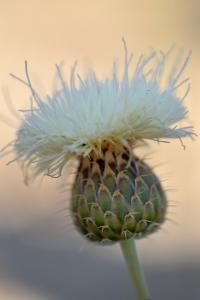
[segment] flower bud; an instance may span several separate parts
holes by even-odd
[[[152,170],[145,162],[138,159],[127,147],[120,145],[107,143],[102,145],[101,154],[98,155],[96,152],[92,152],[89,157],[80,157],[79,166],[73,188],[71,200],[71,208],[76,227],[90,240],[102,242],[109,241],[118,241],[128,239],[132,237],[137,238],[143,237],[153,232],[160,227],[160,224],[164,221],[166,212],[166,198],[160,183],[158,179]]]

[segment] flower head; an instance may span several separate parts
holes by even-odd
[[[104,141],[116,142],[125,146],[132,146],[138,141],[148,139],[158,141],[163,138],[180,138],[192,135],[192,127],[177,127],[177,122],[186,118],[187,111],[182,102],[189,89],[187,89],[183,98],[177,97],[177,89],[188,80],[186,79],[180,83],[179,79],[189,59],[190,54],[179,68],[175,62],[163,87],[161,87],[162,76],[169,54],[157,53],[153,51],[146,55],[142,55],[139,59],[133,75],[129,75],[129,67],[131,59],[128,55],[126,43],[123,39],[125,51],[124,71],[123,78],[119,79],[114,63],[112,77],[104,80],[97,79],[96,74],[92,70],[84,80],[78,75],[78,85],[75,79],[75,65],[71,71],[70,84],[66,83],[58,66],[57,71],[58,78],[61,84],[61,89],[57,90],[50,96],[43,100],[33,88],[28,73],[26,63],[26,74],[27,80],[26,84],[31,90],[35,105],[25,112],[23,120],[17,132],[14,147],[16,154],[16,160],[22,161],[26,171],[30,170],[33,177],[39,174],[47,174],[51,176],[60,176],[63,168],[72,157],[89,155],[93,151],[99,151]]]
[[[127,45],[123,39],[125,52],[124,69],[124,76],[120,80],[114,63],[112,77],[104,80],[98,80],[93,70],[83,79],[77,74],[79,82],[75,79],[76,63],[71,71],[70,84],[66,83],[59,67],[57,65],[57,75],[62,87],[43,100],[33,88],[29,76],[26,62],[25,67],[27,81],[17,78],[30,88],[34,102],[28,110],[24,111],[24,116],[16,135],[16,139],[12,145],[16,153],[16,160],[22,162],[24,168],[26,181],[41,174],[57,177],[61,175],[64,167],[74,156],[79,162],[74,183],[72,188],[71,209],[75,225],[90,240],[103,242],[124,240],[132,237],[139,238],[153,232],[158,229],[165,219],[167,204],[166,198],[161,183],[150,167],[143,161],[136,157],[132,150],[137,143],[146,140],[153,140],[160,141],[160,139],[180,138],[193,135],[192,127],[177,127],[177,123],[186,118],[187,110],[182,103],[189,90],[189,84],[183,97],[177,95],[178,88],[186,83],[188,79],[178,82],[187,64],[190,53],[180,67],[177,58],[163,84],[163,73],[169,57],[170,51],[166,54],[153,52],[140,57],[133,74],[129,76],[129,67],[132,56],[128,57]]]

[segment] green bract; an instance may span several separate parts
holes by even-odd
[[[115,241],[128,239],[132,237],[139,238],[153,232],[159,228],[165,217],[166,209],[166,198],[160,183],[158,179],[148,165],[140,160],[127,148],[118,144],[114,144],[104,143],[101,150],[98,154],[93,152],[87,157],[80,157],[79,166],[74,184],[71,201],[71,208],[73,213],[74,221],[79,230],[88,238],[93,241]]]

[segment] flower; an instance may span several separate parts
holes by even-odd
[[[13,146],[16,153],[16,161],[21,161],[26,171],[26,180],[41,174],[49,175],[53,177],[60,176],[64,167],[72,157],[87,156],[94,150],[98,150],[104,141],[113,141],[131,147],[139,141],[147,139],[159,141],[164,138],[182,138],[193,134],[192,127],[179,127],[173,125],[186,118],[187,111],[182,102],[189,91],[188,87],[185,94],[182,98],[177,96],[177,91],[181,84],[185,84],[188,79],[178,82],[188,62],[190,53],[179,68],[176,60],[163,87],[161,88],[162,75],[170,53],[165,54],[154,51],[140,57],[133,75],[129,77],[129,67],[132,56],[128,57],[127,47],[123,38],[125,52],[124,73],[122,80],[117,77],[116,64],[114,63],[112,77],[104,80],[98,80],[95,74],[92,70],[84,80],[78,75],[79,85],[76,84],[75,75],[76,63],[71,71],[70,84],[66,83],[59,67],[57,66],[57,75],[62,87],[50,96],[43,100],[33,88],[29,77],[26,62],[26,84],[31,90],[35,105],[25,112],[23,120],[17,132]],[[151,65],[149,71],[147,65]]]
[[[60,68],[56,65],[58,78],[61,84],[61,88],[43,100],[33,87],[28,73],[27,62],[25,63],[26,81],[12,75],[30,88],[34,102],[28,110],[24,111],[24,116],[14,141],[11,145],[16,153],[15,161],[22,162],[25,175],[25,182],[41,174],[56,177],[61,176],[63,169],[72,158],[76,157],[79,163],[72,189],[71,202],[71,209],[75,225],[86,237],[93,241],[115,241],[141,237],[153,232],[158,229],[165,219],[167,204],[165,194],[159,180],[152,170],[146,163],[135,156],[133,149],[137,144],[146,140],[152,140],[159,141],[163,139],[190,137],[194,135],[192,126],[177,127],[177,123],[187,117],[187,108],[182,104],[189,91],[189,84],[187,85],[185,94],[181,97],[177,95],[178,88],[188,83],[188,78],[178,82],[188,62],[190,53],[179,67],[180,57],[176,59],[163,83],[163,74],[171,52],[165,54],[154,51],[140,57],[137,64],[133,75],[129,77],[129,68],[132,56],[129,57],[125,40],[123,39],[125,53],[124,72],[121,80],[117,74],[116,66],[114,62],[112,77],[102,80],[97,79],[96,74],[91,70],[84,80],[77,73],[78,85],[75,79],[76,63],[72,68],[71,73],[70,84],[65,82]]]

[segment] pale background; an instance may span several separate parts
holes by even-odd
[[[100,76],[109,75],[113,59],[117,57],[122,63],[123,53],[121,37],[125,36],[129,49],[137,56],[151,47],[165,50],[174,43],[187,50],[192,49],[193,55],[185,74],[191,78],[191,91],[186,101],[190,114],[189,123],[195,126],[196,133],[200,131],[199,115],[200,111],[199,97],[200,23],[200,2],[193,0],[188,1],[156,0],[151,1],[121,0],[100,1],[92,0],[73,1],[49,0],[40,1],[36,0],[22,1],[10,0],[6,1],[0,0],[0,119],[5,122],[0,122],[0,148],[14,138],[15,129],[6,125],[5,121],[17,128],[18,123],[5,104],[8,99],[4,91],[8,87],[15,109],[25,108],[29,103],[29,92],[23,85],[9,77],[9,72],[24,77],[24,60],[28,60],[31,76],[35,85],[42,93],[46,91],[51,92],[54,82],[55,64],[64,60],[66,64],[65,69],[68,75],[70,66],[77,58],[79,62],[79,71],[83,74],[87,67],[93,66]],[[60,181],[45,179],[42,184],[36,183],[29,187],[24,186],[21,172],[17,163],[6,167],[6,162],[11,158],[5,157],[0,162],[0,300],[41,300],[118,299],[132,299],[132,288],[119,246],[107,247],[95,247],[85,242],[73,229],[66,208],[69,197],[68,193],[60,193],[59,187]],[[185,139],[186,151],[182,148],[179,141],[161,145],[151,144],[149,164],[154,165],[161,164],[155,171],[165,180],[165,188],[176,189],[168,192],[170,204],[168,219],[162,231],[143,241],[137,242],[154,299],[189,299],[196,300],[200,299],[199,279],[200,275],[200,217],[199,187],[200,173],[200,144],[197,136],[195,143]]]

